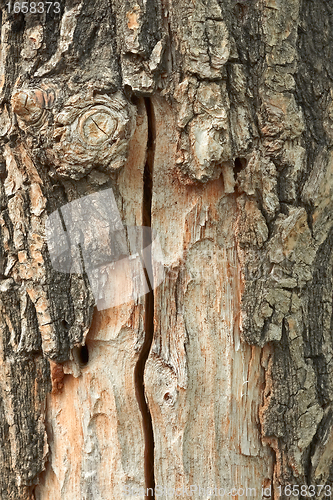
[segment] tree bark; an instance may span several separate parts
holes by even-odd
[[[66,0],[48,3],[1,2],[0,121],[0,469],[1,500],[66,500],[130,498],[205,499],[226,496],[278,499],[330,498],[333,479],[332,275],[333,261],[333,71],[331,51],[333,44],[333,6],[326,0],[188,0]],[[158,235],[163,255],[164,281],[144,295],[106,309],[95,307],[95,295],[87,272],[61,272],[54,267],[47,241],[47,218],[63,206],[111,188],[124,226],[150,226]],[[103,239],[100,223],[92,218],[87,238],[98,247]],[[126,280],[121,274],[108,286],[121,290]],[[133,245],[128,229],[127,246]],[[142,251],[150,241],[142,239]]]

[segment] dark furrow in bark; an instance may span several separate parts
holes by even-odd
[[[150,291],[145,297],[145,338],[141,352],[134,371],[136,395],[142,416],[144,436],[145,440],[144,465],[146,493],[146,498],[155,498],[154,493],[155,488],[154,467],[154,439],[151,414],[145,397],[144,378],[144,374],[145,366],[153,340],[154,326],[154,298],[153,285],[150,281],[145,268],[144,269],[146,278]],[[143,211],[143,226],[151,228],[152,183],[154,154],[155,134],[154,119],[152,105],[150,99],[146,97],[145,101],[148,120],[148,137],[146,162],[144,170]],[[143,233],[143,249],[151,245],[152,240],[151,235],[145,231]]]

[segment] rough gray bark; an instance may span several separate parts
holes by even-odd
[[[280,494],[279,486],[329,484],[333,482],[332,272],[333,198],[333,73],[332,58],[333,8],[329,0],[129,0],[65,1],[58,14],[13,14],[2,1],[1,38],[0,193],[1,197],[0,324],[1,353],[0,376],[0,493],[1,499],[92,498],[97,484],[100,488],[99,498],[122,498],[121,485],[152,486],[154,482],[179,487],[204,483],[205,477],[216,486],[241,486],[258,476],[261,485],[272,485],[271,498],[302,498],[298,495]],[[46,216],[70,201],[108,187],[113,189],[123,220],[130,225],[152,225],[160,234],[166,258],[166,280],[157,290],[128,307],[93,317],[94,299],[85,275],[65,275],[52,269],[45,239]],[[88,434],[93,445],[78,469],[68,470],[56,461],[66,440],[86,447]],[[69,401],[93,411],[87,422],[77,409],[76,418],[82,418],[87,434],[74,436],[74,427],[65,428],[73,414]],[[90,479],[88,472],[108,452],[114,475],[101,479]],[[117,435],[105,438],[117,451],[116,455],[97,446],[99,428],[116,428]],[[86,342],[94,364],[91,372],[74,364]],[[93,399],[94,383],[113,397]],[[249,384],[245,398],[241,389],[243,382]],[[316,498],[324,498],[325,491],[316,490]],[[198,417],[193,405],[203,408]],[[68,461],[77,459],[72,449]]]

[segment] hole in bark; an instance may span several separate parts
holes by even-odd
[[[173,399],[172,398],[172,397],[170,393],[169,392],[165,393],[164,398],[163,397],[164,401],[168,402]]]
[[[246,166],[247,162],[245,158],[239,158],[237,157],[234,162],[234,176],[236,181],[238,175]]]
[[[85,345],[75,348],[77,360],[81,366],[85,366],[88,364],[89,360],[89,351],[87,346]]]

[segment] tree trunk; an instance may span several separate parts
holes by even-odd
[[[327,0],[65,0],[58,2],[2,2],[1,34],[0,197],[0,280],[0,496],[2,500],[108,500],[128,498],[207,499],[222,497],[272,499],[330,498],[333,479],[333,353],[332,318],[333,218],[333,61],[333,5]],[[62,269],[55,267],[51,249],[72,237],[64,215],[52,248],[47,237],[51,219],[80,206],[73,227],[84,222],[88,247],[102,250],[102,222],[81,207],[80,199],[93,200],[112,192],[130,249],[135,228],[152,227],[152,240],[142,232],[138,254],[161,243],[160,261],[146,252],[155,275],[143,292],[150,266],[133,285],[124,270],[108,267],[106,284],[119,302],[103,307],[80,244],[71,248],[82,268]],[[127,285],[133,293],[126,301],[121,299]]]

